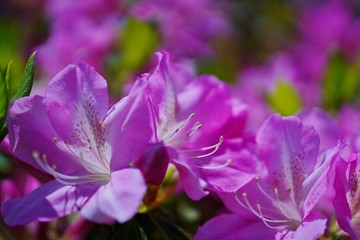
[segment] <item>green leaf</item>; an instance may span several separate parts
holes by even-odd
[[[275,90],[272,93],[268,95],[268,101],[269,105],[273,108],[273,110],[285,116],[292,115],[294,114],[302,108],[302,104],[301,99],[298,93],[294,87],[289,83],[285,81],[282,80],[277,83]]]
[[[337,53],[333,55],[330,59],[324,76],[323,87],[323,106],[327,109],[337,109],[341,107],[344,103],[350,102],[356,100],[360,93],[360,85],[359,81],[360,67],[360,59],[354,62],[349,64],[346,59],[342,54]]]
[[[142,214],[137,214],[135,218],[139,223],[145,232],[149,240],[172,240],[172,239],[168,237],[166,233],[161,227],[150,214],[146,213]]]
[[[10,74],[11,64],[10,62],[2,73],[1,71],[0,82],[0,125],[1,129],[0,134],[0,142],[4,139],[8,132],[5,121],[8,107],[10,100]],[[36,50],[29,58],[25,67],[21,84],[15,96],[15,100],[29,95],[31,91],[33,83],[34,77],[34,59],[36,54]]]
[[[166,233],[169,239],[174,240],[189,240],[193,239],[193,238],[190,233],[187,232],[175,224],[169,221],[162,217],[156,217],[156,219],[157,223],[161,226],[162,230]]]
[[[112,234],[111,239],[115,240],[126,240],[130,239],[135,240],[150,240],[152,239],[147,238],[146,234],[144,230],[136,220],[133,219],[128,222],[121,224],[116,225],[114,234]]]
[[[30,57],[27,62],[25,68],[22,80],[20,87],[17,92],[15,96],[15,99],[18,99],[27,96],[29,96],[32,88],[34,76],[34,59],[36,54],[36,50]]]
[[[5,123],[6,119],[7,111],[10,99],[10,74],[11,64],[13,63],[9,62],[3,72],[2,70],[0,73],[0,128],[0,142],[4,139],[7,134],[6,121]]]
[[[122,64],[124,69],[129,71],[134,70],[138,68],[145,63],[156,47],[159,41],[159,38],[155,26],[149,23],[138,20],[134,18],[129,18],[127,22],[124,30],[122,35],[123,37],[121,41],[120,45],[122,56]]]

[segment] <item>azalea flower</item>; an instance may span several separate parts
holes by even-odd
[[[110,49],[117,37],[117,33],[121,24],[118,17],[120,9],[119,4],[115,0],[103,1],[96,0],[86,1],[81,0],[75,2],[67,0],[60,1],[49,0],[46,4],[46,16],[50,24],[50,34],[46,42],[38,47],[38,58],[43,70],[48,76],[52,77],[69,64],[74,64],[80,61],[84,61],[94,67],[98,71],[102,72],[105,56],[110,53]]]
[[[135,4],[129,11],[138,18],[146,21],[155,22],[158,26],[162,41],[161,48],[171,53],[175,59],[197,56],[206,56],[213,53],[210,44],[210,40],[218,36],[222,36],[228,34],[230,29],[230,25],[224,14],[221,10],[222,5],[213,1],[205,0],[150,0],[142,0]]]
[[[146,74],[141,77],[149,82],[147,94],[153,130],[152,143],[158,146],[160,144],[166,149],[169,160],[163,160],[162,169],[166,168],[169,161],[175,166],[179,173],[182,185],[190,198],[197,200],[208,194],[208,189],[226,190],[232,192],[254,176],[252,156],[245,148],[240,148],[241,144],[233,144],[241,141],[247,113],[245,105],[231,95],[230,91],[224,83],[211,76],[205,76],[193,77],[177,66],[169,63],[169,56],[165,53],[158,53],[159,64],[152,74]],[[243,170],[243,178],[235,177],[240,170]],[[159,170],[159,165],[155,165],[158,169],[152,169],[165,175],[163,170]],[[239,164],[242,161],[249,164]],[[166,154],[161,156],[166,159]],[[219,151],[223,144],[223,149]]]
[[[360,218],[359,199],[360,195],[359,188],[359,179],[360,161],[359,154],[353,154],[346,160],[342,159],[339,163],[336,169],[336,175],[334,184],[336,192],[336,195],[334,199],[334,206],[336,210],[337,221],[341,229],[350,235],[352,239],[360,239]]]
[[[327,218],[314,207],[325,193],[329,185],[329,175],[334,168],[339,151],[345,146],[340,142],[337,146],[319,154],[319,138],[313,127],[302,124],[297,117],[282,117],[278,115],[272,115],[263,125],[258,132],[256,140],[258,145],[259,158],[263,163],[263,167],[259,169],[259,175],[253,180],[233,194],[220,194],[227,207],[236,213],[239,220],[226,223],[245,230],[242,226],[250,223],[245,222],[240,218],[247,218],[251,220],[253,225],[260,226],[256,232],[252,232],[253,236],[262,236],[266,239],[270,239],[268,234],[272,232],[272,238],[291,239],[315,239],[321,236],[326,228]],[[228,232],[223,232],[219,230],[217,234],[223,233],[223,239],[230,239],[236,237]],[[209,228],[205,226],[198,234],[200,240]],[[238,230],[236,236],[241,236],[242,231]],[[268,228],[274,231],[265,230]]]
[[[10,145],[15,156],[34,167],[52,176],[55,179],[37,188],[25,197],[8,200],[2,206],[2,211],[5,221],[9,225],[24,224],[33,221],[49,221],[72,213],[80,210],[83,216],[92,221],[103,223],[109,223],[115,221],[124,222],[131,218],[136,212],[145,194],[147,187],[143,176],[140,171],[132,166],[132,162],[138,159],[148,144],[151,132],[144,94],[145,83],[141,80],[137,81],[129,95],[118,102],[108,110],[109,101],[106,81],[91,67],[83,63],[75,65],[70,65],[52,79],[47,88],[45,97],[37,96],[27,97],[15,101],[9,111],[8,121]]]

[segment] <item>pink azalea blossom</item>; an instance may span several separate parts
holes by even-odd
[[[149,86],[147,90],[149,107],[153,124],[153,132],[152,143],[161,143],[167,150],[171,163],[175,165],[179,173],[181,182],[187,194],[193,199],[197,200],[208,194],[208,189],[216,189],[220,191],[233,191],[253,177],[253,169],[255,164],[249,151],[241,147],[244,141],[240,138],[243,133],[246,117],[246,109],[244,105],[231,95],[230,89],[222,82],[211,76],[205,76],[193,77],[177,66],[169,63],[169,56],[165,53],[158,53],[159,64],[153,73],[141,76],[149,82]],[[238,171],[244,172],[241,178],[237,176]],[[242,160],[246,164],[241,164]]]
[[[161,48],[171,53],[174,58],[188,57],[202,55],[207,55],[212,52],[209,43],[211,38],[226,34],[229,30],[229,25],[223,13],[219,10],[221,5],[214,4],[214,2],[207,0],[143,0],[136,4],[131,10],[135,16],[146,21],[153,21],[158,24],[160,33],[162,39]]]
[[[334,184],[336,191],[336,195],[334,199],[334,206],[336,210],[337,221],[341,229],[350,235],[352,239],[360,239],[360,212],[359,205],[360,193],[359,184],[360,158],[359,154],[353,154],[346,160],[341,160],[338,165],[336,169],[336,175]]]
[[[38,47],[38,59],[45,73],[49,76],[53,76],[69,64],[73,64],[80,61],[84,61],[93,66],[98,71],[102,71],[104,58],[109,51],[116,37],[120,24],[117,14],[118,4],[114,0],[106,1],[97,1],[99,0],[85,1],[81,0],[76,2],[67,0],[63,1],[56,1],[50,0],[47,4],[48,17],[51,23],[50,34],[46,42]]]
[[[123,222],[128,220],[136,213],[146,191],[146,184],[144,178],[139,170],[131,166],[132,162],[138,159],[148,144],[151,132],[144,94],[145,83],[139,80],[127,97],[121,100],[108,110],[108,97],[106,81],[90,66],[81,63],[76,65],[70,65],[52,79],[47,88],[45,97],[37,96],[23,98],[15,101],[10,109],[7,121],[9,129],[10,144],[15,156],[33,167],[53,176],[53,180],[36,189],[24,198],[17,198],[9,200],[2,205],[2,211],[5,221],[9,225],[24,224],[33,221],[49,221],[72,213],[80,210],[83,216],[92,221],[103,223],[109,223],[115,221]]]
[[[240,189],[235,194],[219,194],[228,208],[237,213],[239,220],[227,223],[233,225],[239,224],[238,228],[247,223],[239,219],[242,218],[257,219],[258,223],[253,222],[254,225],[263,224],[259,230],[266,228],[272,229],[273,238],[284,239],[315,239],[323,235],[326,228],[327,218],[315,208],[320,199],[327,191],[329,184],[329,176],[335,165],[339,152],[343,147],[342,142],[336,147],[319,153],[319,137],[312,127],[305,125],[296,117],[282,117],[273,114],[263,125],[258,132],[256,140],[258,145],[259,158],[263,165],[259,170],[259,175],[253,180]],[[231,233],[224,234],[224,239],[231,239],[236,237]],[[241,237],[242,230],[236,231]],[[262,233],[268,234],[269,230]],[[204,233],[200,231],[200,237]],[[209,229],[204,226],[204,230]]]

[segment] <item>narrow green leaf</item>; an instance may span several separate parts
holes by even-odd
[[[155,240],[171,240],[173,239],[169,238],[165,231],[162,228],[150,214],[146,213],[142,214],[137,214],[135,218],[138,221],[142,228],[145,232],[148,238],[148,239]]]
[[[112,235],[111,238],[113,240],[126,240],[130,239],[135,240],[152,240],[147,237],[145,232],[144,230],[138,222],[134,219],[131,220],[123,224],[116,224],[115,231]]]
[[[15,96],[15,99],[18,99],[27,96],[29,96],[30,93],[32,88],[34,76],[34,59],[36,54],[36,50],[30,57],[27,62],[25,68],[22,81],[20,87],[17,92]]]
[[[10,91],[10,71],[11,65],[11,61],[6,67],[0,74],[0,142],[4,139],[7,134],[6,119],[7,111],[9,103],[10,95],[9,97]]]
[[[291,115],[295,113],[301,109],[302,108],[302,104],[301,99],[298,93],[294,87],[289,83],[285,81],[278,81],[278,82],[275,89],[268,97],[268,101],[269,105],[273,108],[273,110],[285,116]]]
[[[12,61],[8,63],[5,69],[4,74],[6,87],[8,95],[8,100],[10,97],[10,92],[11,88],[10,83],[11,71],[11,67],[13,62]]]
[[[157,217],[159,216],[155,217],[155,218],[157,222],[161,227],[163,231],[167,234],[168,238],[172,240],[189,240],[193,239],[193,238],[190,233],[187,232],[178,226],[176,224],[169,221],[162,217]]]
[[[0,75],[0,126],[4,126],[3,125],[5,122],[6,115],[8,103],[8,92],[7,90],[5,78],[3,72],[1,72]]]

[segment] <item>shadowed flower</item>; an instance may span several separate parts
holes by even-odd
[[[353,240],[360,239],[360,195],[359,181],[360,181],[359,175],[360,169],[360,161],[359,154],[352,154],[347,161],[343,160],[339,161],[339,163],[336,169],[336,175],[334,183],[336,194],[334,201],[334,206],[336,210],[337,221],[341,229],[350,235]]]

